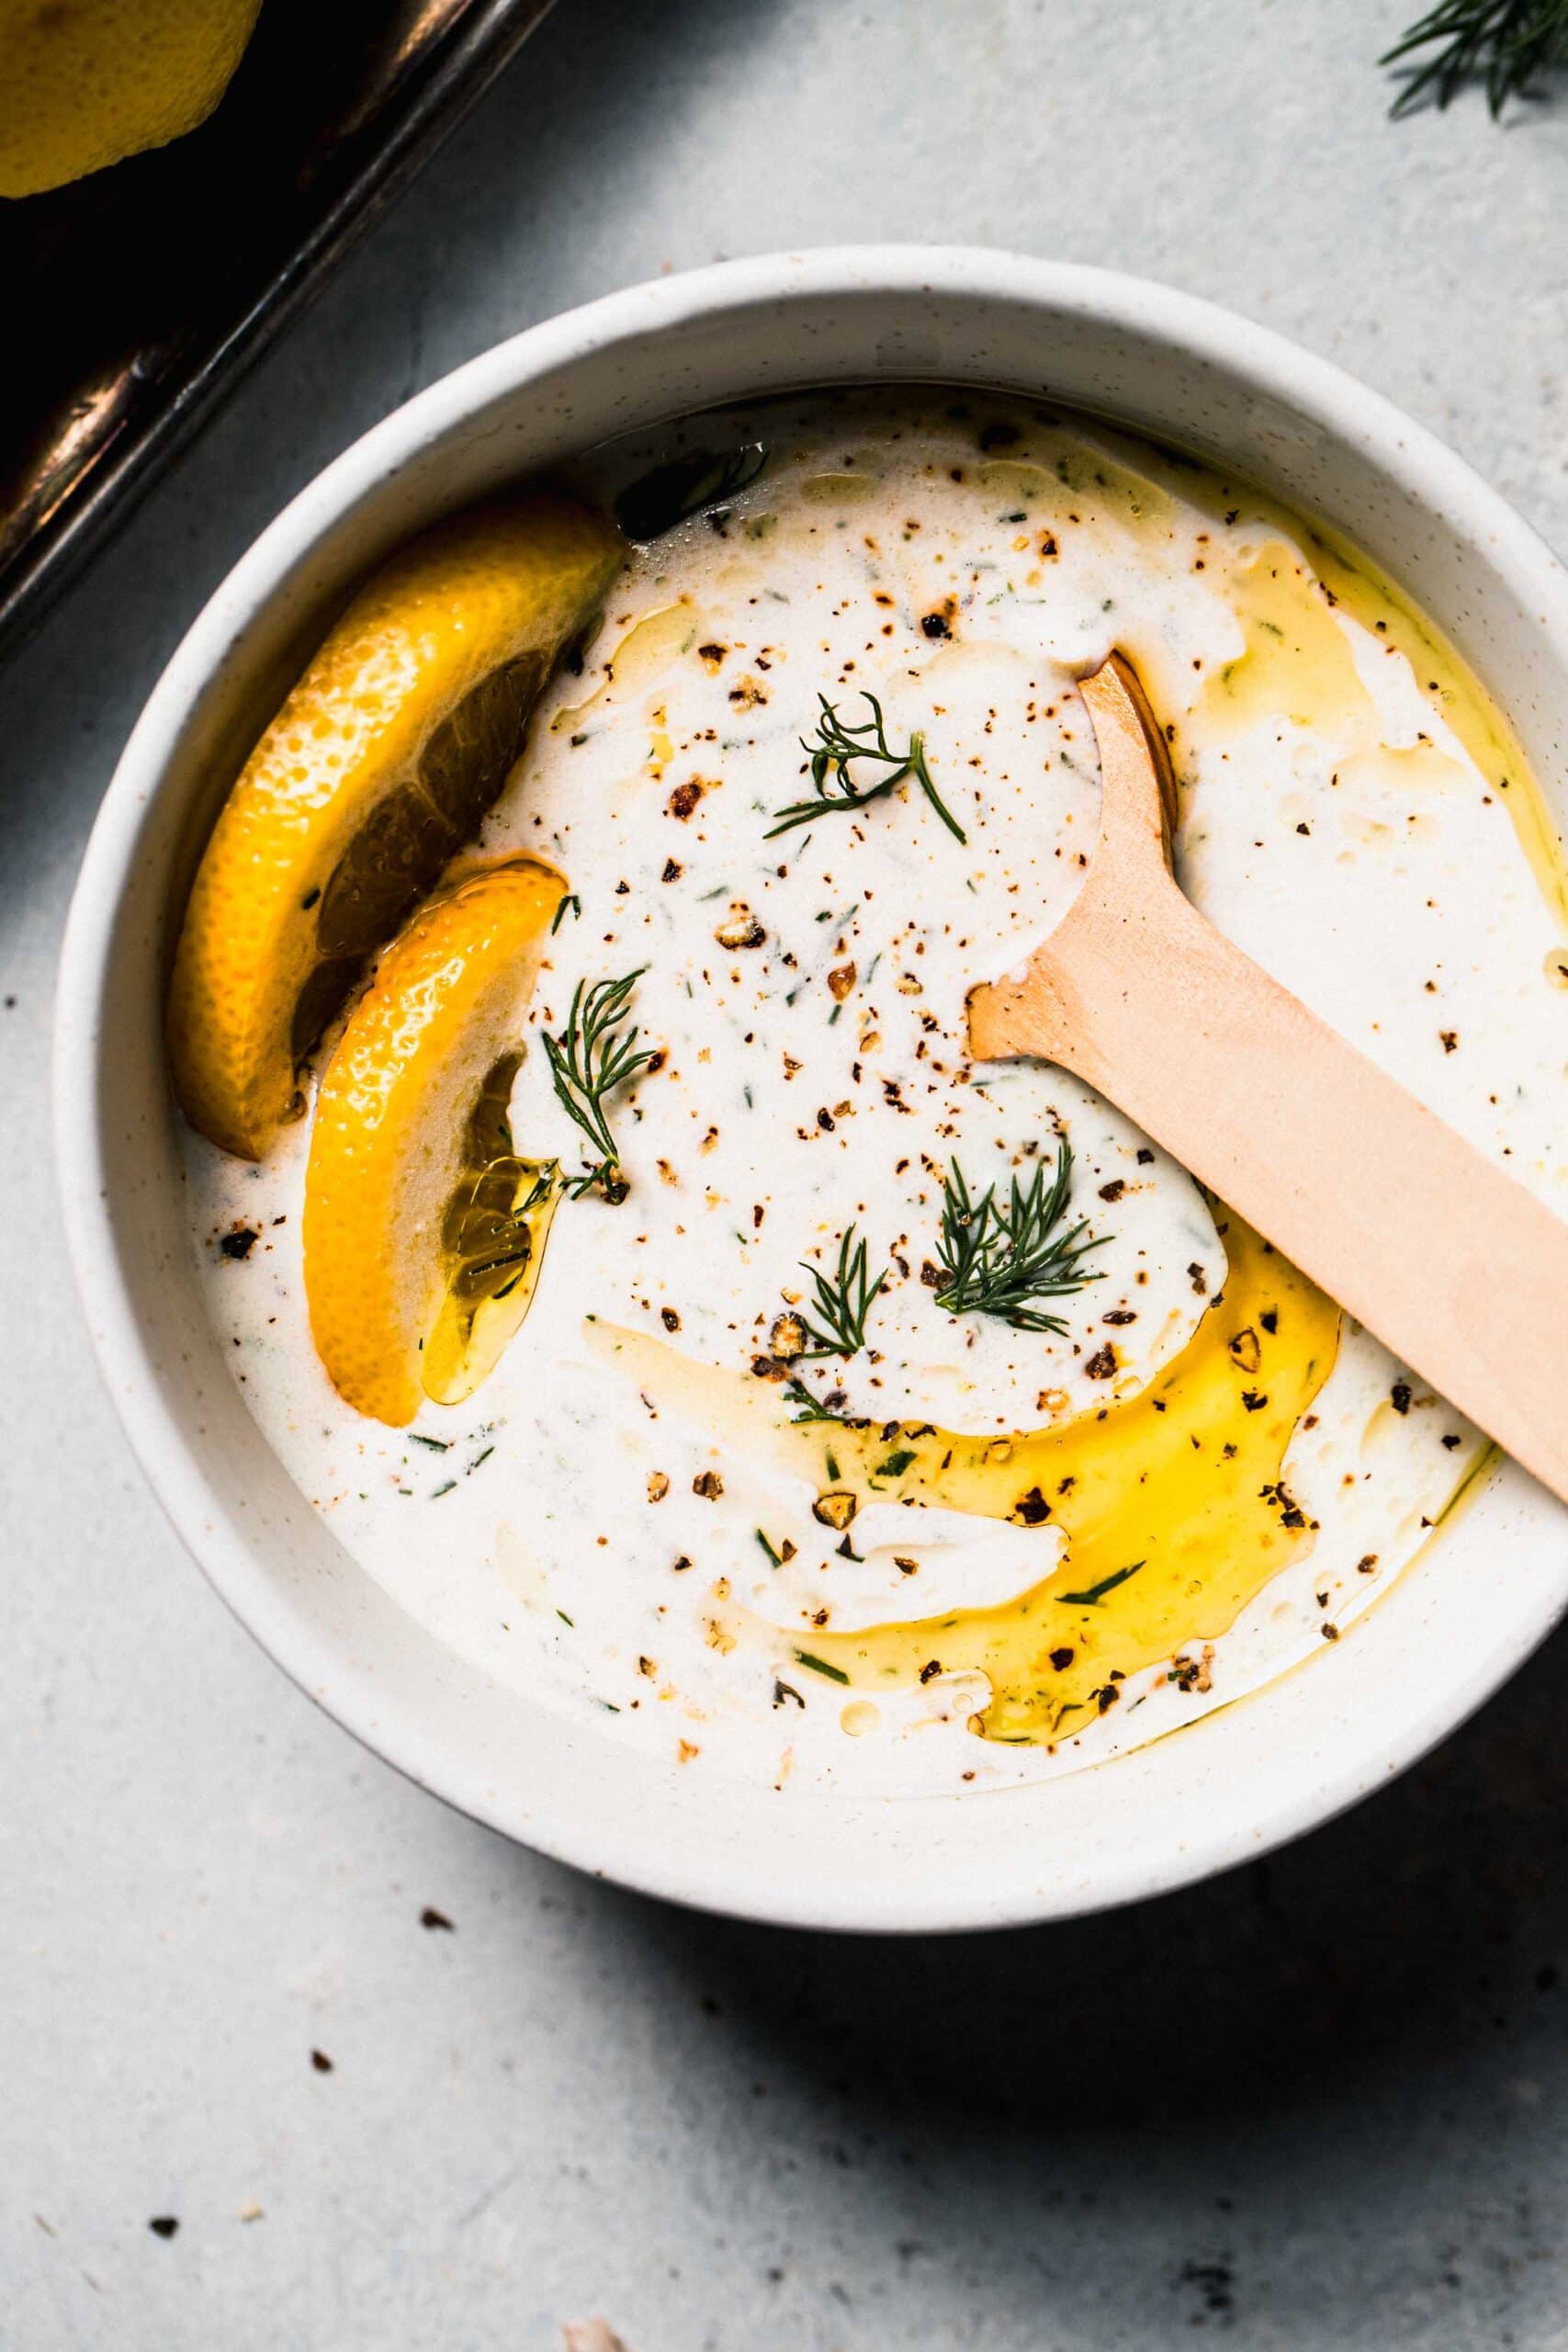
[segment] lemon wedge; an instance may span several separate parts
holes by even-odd
[[[474,869],[421,909],[380,958],[371,981],[350,1014],[318,1086],[302,1213],[305,1285],[313,1341],[335,1388],[355,1409],[395,1427],[408,1423],[426,1395],[455,1404],[484,1378],[526,1312],[558,1190],[554,1162],[524,1161],[513,1151],[506,1114],[525,1012],[565,881],[544,865],[516,856]]]
[[[261,0],[0,0],[0,197],[18,198],[58,187],[139,152],[164,144],[199,125],[218,104],[251,37]]]
[[[623,560],[624,544],[610,523],[585,506],[537,492],[472,508],[416,538],[391,557],[353,600],[258,742],[222,808],[190,893],[173,972],[166,1026],[175,1091],[188,1119],[214,1142],[245,1158],[261,1159],[281,1123],[304,1108],[296,1074],[366,967],[478,825],[518,757],[534,704],[562,652],[595,614]]]

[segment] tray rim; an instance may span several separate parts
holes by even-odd
[[[389,97],[388,135],[326,201],[308,230],[235,319],[185,368],[177,360],[170,368],[167,390],[119,435],[31,533],[0,572],[0,668],[22,650],[95,553],[105,546],[274,340],[321,290],[333,268],[370,232],[553,7],[556,0],[469,0],[404,98]]]

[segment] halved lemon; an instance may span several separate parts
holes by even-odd
[[[358,1411],[396,1427],[408,1423],[426,1396],[452,1404],[470,1393],[492,1366],[526,1311],[559,1189],[553,1161],[526,1161],[514,1153],[506,1114],[526,1009],[565,883],[557,872],[519,856],[473,869],[420,909],[384,954],[344,1027],[318,1087],[303,1211],[304,1276],[312,1338],[334,1387]]]
[[[0,198],[19,198],[58,187],[147,149],[162,145],[201,124],[219,103],[252,35],[260,0],[0,0]]]
[[[624,543],[607,519],[567,499],[536,492],[470,509],[422,536],[393,555],[350,605],[257,744],[222,808],[191,891],[176,954],[167,1017],[175,1089],[189,1120],[218,1145],[246,1158],[260,1159],[282,1122],[303,1108],[296,1073],[360,977],[367,957],[389,939],[493,803],[520,752],[534,703],[563,651],[594,615],[623,560]]]

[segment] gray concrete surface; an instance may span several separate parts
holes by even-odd
[[[663,1911],[513,1850],[418,1794],[311,1710],[229,1620],[161,1522],[94,1382],[51,1204],[44,1092],[53,956],[80,845],[129,724],[189,617],[254,532],[317,468],[404,395],[508,331],[619,283],[728,254],[860,235],[968,238],[1123,266],[1224,300],[1336,356],[1450,438],[1568,553],[1568,103],[1497,131],[1478,104],[1395,129],[1373,59],[1415,0],[563,0],[554,21],[0,683],[0,1166],[5,2022],[0,2125],[0,2345],[137,2352],[556,2352],[564,2323],[604,2312],[634,2352],[1145,2352],[1209,2332],[1299,2352],[1568,2345],[1568,1762],[1561,1640],[1427,1766],[1350,1819],[1226,1882],[1100,1922],[984,1940],[886,1945],[771,1934]]]

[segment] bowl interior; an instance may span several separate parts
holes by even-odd
[[[161,1001],[174,921],[218,800],[278,693],[367,565],[435,514],[626,429],[730,399],[833,381],[932,379],[1006,388],[1095,411],[1216,458],[1336,526],[1413,592],[1503,704],[1550,792],[1568,738],[1568,594],[1545,549],[1455,458],[1334,370],[1206,306],[1121,278],[996,255],[904,249],[741,263],[618,296],[515,339],[432,389],[349,451],[277,520],[209,603],[164,678],[129,746],[85,865],[62,977],[58,1105],[62,1187],[85,1307],[116,1400],[171,1517],[226,1600],[304,1689],[381,1753],[455,1804],[547,1852],[673,1897],[757,1917],[854,1928],[956,1927],[1041,1918],[1150,1894],[1258,1852],[1364,1793],[1461,1719],[1546,1631],[1568,1599],[1568,1516],[1509,1464],[1495,1474],[1425,1555],[1329,1655],[1172,1739],[1032,1791],[873,1804],[750,1786],[694,1764],[668,1766],[502,1690],[438,1646],[358,1569],[294,1487],[251,1419],[205,1317],[187,1237],[175,1125],[162,1064]]]

